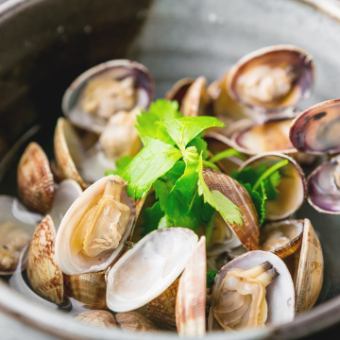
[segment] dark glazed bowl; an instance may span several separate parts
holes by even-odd
[[[60,104],[63,91],[78,74],[96,64],[109,59],[127,57],[142,62],[151,70],[155,77],[159,96],[163,95],[173,82],[180,78],[206,75],[210,81],[216,79],[241,56],[256,49],[273,44],[295,44],[307,50],[314,56],[317,69],[315,89],[311,98],[301,104],[301,108],[322,100],[339,97],[340,64],[339,57],[340,35],[340,23],[335,19],[299,1],[288,0],[126,0],[8,0],[0,5],[0,165],[1,193],[15,194],[14,170],[17,160],[16,153],[31,137],[34,131],[33,126],[39,125],[40,129],[36,136],[47,148],[51,147],[51,135],[57,116],[61,114]],[[283,338],[294,338],[314,333],[340,323],[340,251],[339,242],[340,238],[339,217],[321,215],[305,206],[298,215],[310,217],[321,238],[326,263],[324,287],[318,305],[312,311],[299,316],[292,322],[278,327],[223,334],[209,334],[206,339]],[[66,338],[111,339],[151,339],[151,334],[122,333],[116,330],[96,329],[77,323],[68,316],[35,304],[8,288],[5,283],[0,282],[0,309],[12,317],[41,332]],[[175,335],[161,334],[156,339],[176,339]]]

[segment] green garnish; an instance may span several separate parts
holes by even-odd
[[[216,270],[208,270],[207,273],[207,287],[210,288],[213,286],[214,282],[216,276],[218,271]]]
[[[268,168],[264,164],[257,167],[247,167],[240,171],[232,173],[232,176],[245,187],[251,196],[257,210],[260,220],[260,224],[263,224],[266,218],[266,205],[268,200],[275,200],[279,194],[277,189],[281,181],[281,175],[280,170],[288,164],[288,160],[283,160],[277,162]]]
[[[213,163],[215,163],[223,159],[232,157],[236,157],[241,158],[242,156],[242,154],[238,151],[234,149],[230,148],[222,151],[212,156],[209,161]]]
[[[196,230],[201,227],[208,225],[214,214],[214,209],[222,215],[228,223],[242,223],[239,208],[226,197],[217,191],[210,191],[203,179],[203,164],[207,166],[216,167],[208,158],[207,144],[202,136],[205,130],[214,127],[222,127],[224,123],[211,116],[185,117],[179,112],[177,103],[164,100],[157,100],[150,106],[149,111],[142,112],[137,118],[137,123],[136,127],[143,144],[141,151],[132,159],[126,158],[117,162],[117,169],[111,172],[121,175],[128,183],[128,194],[136,200],[145,196],[152,188],[155,192],[156,200],[152,207],[145,209],[143,216],[143,233],[147,233],[157,228],[163,227],[178,226],[190,228]]]

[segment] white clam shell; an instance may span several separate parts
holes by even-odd
[[[198,237],[193,231],[185,228],[169,228],[165,229],[159,229],[149,234],[142,239],[131,249],[122,256],[108,272],[107,281],[107,305],[112,311],[119,312],[131,311],[140,308],[157,297],[162,293],[173,283],[183,270],[190,256],[197,245]]]

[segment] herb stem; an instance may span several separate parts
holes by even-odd
[[[283,160],[276,163],[268,169],[258,178],[253,187],[253,190],[256,190],[261,184],[261,182],[273,174],[273,173],[287,165],[289,163],[288,160]]]
[[[213,163],[215,163],[223,159],[233,157],[235,156],[240,158],[241,154],[240,152],[234,149],[230,148],[230,149],[223,150],[223,151],[216,154],[211,157],[209,161]]]

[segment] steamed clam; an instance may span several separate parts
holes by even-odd
[[[106,269],[120,253],[127,238],[131,233],[135,216],[135,209],[134,204],[125,192],[126,183],[119,176],[108,176],[100,179],[85,190],[79,198],[74,201],[62,220],[57,234],[56,243],[56,250],[55,254],[57,262],[65,274],[74,275],[100,271]]]
[[[230,94],[232,98],[249,107],[266,112],[273,112],[282,111],[296,105],[298,101],[308,95],[313,83],[313,61],[310,55],[301,49],[290,45],[277,45],[258,50],[244,57],[235,64],[231,70],[228,77],[228,85]]]
[[[255,168],[260,167],[267,168],[281,161],[285,161],[288,163],[280,170],[281,178],[278,188],[278,196],[273,200],[269,200],[266,207],[267,211],[267,219],[273,221],[286,218],[296,212],[303,202],[305,198],[305,180],[303,171],[297,163],[291,158],[286,155],[275,153],[267,153],[250,158],[245,162],[244,162],[241,168],[250,167]]]
[[[290,274],[284,262],[278,257],[270,252],[266,252],[258,250],[242,255],[223,266],[216,276],[213,289],[209,314],[209,328],[221,328],[225,330],[235,330],[250,327],[264,326],[266,324],[276,324],[290,321],[294,318],[295,310],[295,298],[293,282]]]
[[[148,70],[142,65],[136,62],[127,60],[113,60],[97,65],[80,75],[70,86],[64,94],[62,107],[65,115],[71,120],[73,124],[87,130],[93,131],[97,133],[101,133],[105,127],[109,119],[118,112],[123,111],[130,111],[136,108],[144,109],[149,105],[153,96],[154,88],[153,81]]]
[[[41,147],[37,143],[32,142],[26,148],[20,160],[17,171],[17,179],[19,195],[23,202],[28,208],[43,214],[47,213],[50,209],[52,205],[55,189],[53,176],[48,159]]]
[[[171,327],[175,327],[175,305],[178,283],[178,279],[194,249],[197,247],[198,238],[193,231],[183,228],[168,228],[166,229],[159,229],[149,234],[143,238],[131,249],[126,252],[113,266],[108,272],[107,281],[107,293],[106,298],[108,308],[115,312],[127,312],[143,308],[143,314],[147,316],[152,320],[164,326]]]
[[[0,203],[2,210],[2,214],[0,218],[0,275],[11,275],[16,269],[20,254],[24,248],[29,242],[34,231],[35,226],[41,219],[41,215],[30,212],[15,199],[9,196],[0,196]]]

